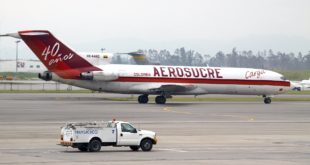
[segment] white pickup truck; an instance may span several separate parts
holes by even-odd
[[[65,146],[70,146],[74,148],[77,148],[81,151],[99,152],[102,146],[128,146],[134,151],[138,151],[141,147],[142,151],[152,151],[153,144],[157,144],[156,134],[155,132],[144,130],[138,130],[129,123],[121,121],[111,121],[107,123],[69,123],[61,128],[61,134],[60,145]]]

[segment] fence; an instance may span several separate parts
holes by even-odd
[[[83,88],[76,87],[71,85],[63,84],[58,82],[48,81],[39,81],[41,80],[35,81],[30,81],[8,80],[4,80],[0,81],[0,90],[66,90],[70,91],[75,90],[82,90]]]

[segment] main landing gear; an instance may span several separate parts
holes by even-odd
[[[148,95],[146,94],[142,94],[144,95],[140,95],[138,98],[138,102],[141,104],[145,104],[148,103],[149,99],[148,100]],[[155,100],[156,104],[165,104],[166,102],[166,97],[163,95],[159,95],[161,96],[156,96]]]
[[[166,97],[161,95],[162,96],[156,96],[155,100],[156,104],[165,104],[166,102]]]
[[[266,104],[270,104],[272,102],[271,97],[265,96],[267,95],[263,95],[265,105]]]
[[[144,95],[140,95],[138,98],[138,102],[141,104],[145,104],[148,103],[149,99],[148,100],[148,95],[146,94],[142,94]]]

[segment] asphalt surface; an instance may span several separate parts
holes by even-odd
[[[127,164],[175,164],[186,165],[190,164],[235,165],[255,165],[262,164],[283,165],[310,164],[310,102],[274,102],[269,105],[258,102],[179,102],[169,103],[165,105],[157,105],[153,103],[141,105],[133,101],[112,101],[105,99],[113,95],[93,93],[95,94],[0,94],[0,164]],[[131,122],[137,127],[157,132],[160,141],[151,152],[133,152],[127,147],[103,147],[101,152],[95,153],[86,153],[80,152],[75,149],[58,146],[59,140],[60,127],[67,122],[78,121],[107,121],[113,118]]]

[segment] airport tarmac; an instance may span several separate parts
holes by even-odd
[[[137,165],[170,164],[186,165],[190,164],[235,165],[258,165],[262,164],[283,165],[310,165],[310,102],[274,102],[268,106],[261,102],[175,102],[164,105],[150,104],[138,104],[134,101],[114,101],[102,99],[113,95],[96,93],[84,94],[40,94],[0,94],[0,164],[75,164],[79,165],[86,164],[133,164]],[[159,138],[158,146],[156,144],[151,152],[133,152],[127,147],[103,147],[101,152],[95,153],[86,153],[80,152],[76,149],[63,147],[56,145],[59,141],[60,128],[65,122],[84,121],[107,121],[113,118],[131,122],[138,128],[156,131]]]

